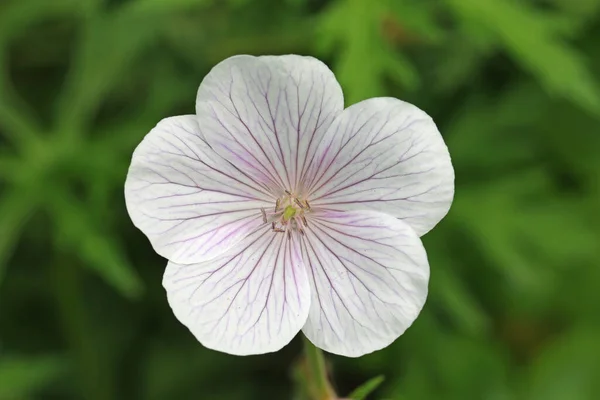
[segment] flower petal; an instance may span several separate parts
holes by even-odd
[[[256,182],[246,173],[214,153],[198,134],[198,126],[195,116],[189,115],[164,119],[145,137],[134,153],[125,186],[125,197],[128,211],[134,224],[148,237],[156,252],[174,262],[187,263],[200,262],[221,254],[263,223],[260,208],[272,206],[276,200],[267,189]]]
[[[305,323],[310,306],[310,290],[305,268],[302,261],[298,237],[273,232],[269,227],[258,230],[218,258],[204,263],[187,265],[168,264],[163,281],[171,308],[176,316],[195,336],[205,347],[236,355],[258,354],[277,351],[291,341]]]
[[[213,68],[200,85],[197,97],[196,110],[204,136],[209,144],[223,157],[242,166],[257,179],[283,190],[296,191],[303,180],[303,176],[314,158],[317,146],[332,121],[343,109],[343,93],[333,74],[326,65],[314,58],[292,55],[280,56],[236,56],[225,60]]]
[[[374,98],[356,104],[348,108],[332,124],[317,152],[321,160],[314,180],[308,183],[311,205],[340,211],[368,209],[385,212],[405,221],[420,235],[427,233],[448,213],[454,193],[454,173],[447,147],[431,118],[417,107],[393,98]]]
[[[429,267],[425,251],[418,236],[407,223],[388,215],[372,211],[351,211],[347,212],[324,212],[312,217],[302,239],[303,262],[308,265],[312,291],[311,310],[303,332],[315,345],[329,352],[350,357],[357,357],[388,346],[409,327],[418,315],[426,300],[429,275]]]

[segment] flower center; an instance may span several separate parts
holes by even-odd
[[[291,231],[297,231],[303,235],[304,229],[307,225],[306,215],[311,212],[311,208],[307,200],[286,190],[284,195],[276,200],[274,212],[267,212],[261,209],[264,223],[271,223],[273,232],[278,232],[287,233],[291,238]]]
[[[285,209],[282,216],[283,220],[288,221],[294,217],[296,213],[296,208],[290,205],[285,208]]]

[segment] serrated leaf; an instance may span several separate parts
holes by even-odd
[[[58,107],[56,112],[58,129],[60,133],[69,137],[80,135],[83,127],[92,117],[106,94],[118,81],[127,70],[127,68],[161,30],[161,18],[154,13],[144,12],[132,7],[128,8],[124,7],[110,14],[94,16],[88,19],[86,23],[64,87],[57,103]]]
[[[42,356],[30,356],[0,355],[0,399],[17,399],[33,395],[39,390],[61,378],[65,373],[67,369],[67,363],[62,357],[50,355]]]
[[[64,191],[58,191],[51,196],[49,203],[49,210],[57,230],[59,243],[72,251],[84,260],[89,268],[99,275],[110,285],[127,297],[136,298],[140,296],[142,291],[142,283],[135,270],[129,263],[122,249],[117,241],[101,229],[92,219],[89,211],[85,209],[84,205]]]
[[[457,196],[453,205],[452,219],[466,227],[476,238],[484,238],[478,242],[487,255],[506,278],[517,288],[530,290],[530,296],[534,298],[533,291],[544,288],[547,268],[542,268],[531,256],[528,251],[524,253],[522,243],[528,243],[517,228],[523,215],[528,211],[524,204],[523,199],[537,195],[550,194],[550,179],[546,171],[540,167],[524,171],[520,171],[519,175],[511,176],[463,189],[461,196]]]
[[[540,13],[524,2],[505,0],[486,1],[472,0],[446,0],[459,16],[493,33],[518,63],[536,77],[549,93],[562,96],[591,112],[600,115],[600,92],[596,83],[579,52],[565,43],[563,38],[565,27],[563,21]]]
[[[409,60],[409,59],[402,54],[389,49],[385,49],[382,52],[382,56],[384,71],[392,80],[410,90],[416,89],[420,84],[420,78],[416,69]]]
[[[357,0],[347,2],[339,1],[330,6],[320,17],[318,21],[316,48],[318,52],[326,54],[337,53],[337,61],[334,66],[337,77],[344,89],[346,104],[352,104],[370,97],[380,96],[385,94],[384,78],[389,77],[409,89],[413,89],[419,84],[417,71],[406,57],[395,50],[392,45],[382,36],[382,25],[385,17],[392,14],[383,2],[372,2],[364,0]]]
[[[373,392],[385,381],[385,377],[381,375],[370,379],[361,385],[352,392],[348,397],[353,400],[364,400]]]
[[[423,40],[434,43],[439,42],[444,38],[445,33],[435,19],[435,13],[436,9],[433,4],[429,3],[391,0],[387,0],[386,3],[389,9],[402,25],[402,28],[413,34],[417,35],[417,40],[421,41]]]
[[[505,161],[508,153],[511,157],[512,165],[519,165],[534,160],[538,155],[539,144],[531,133],[533,128],[548,112],[550,104],[548,97],[544,95],[534,83],[526,82],[521,82],[510,87],[500,96],[489,96],[475,95],[465,101],[463,107],[454,114],[451,123],[445,128],[448,146],[456,163],[457,169],[463,169],[467,171],[485,171],[489,173],[497,173],[508,168],[513,168]],[[495,151],[474,151],[473,148],[493,148]]]

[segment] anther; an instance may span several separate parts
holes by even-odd
[[[280,202],[280,201],[278,198],[276,201],[275,208],[275,212],[277,212],[279,208]]]
[[[263,221],[263,223],[267,223],[267,218],[265,210],[261,208],[261,212]]]
[[[296,198],[294,198],[294,202],[301,208],[303,209],[306,207]]]
[[[309,200],[306,200],[304,201],[309,211],[311,209],[310,205],[308,201]]]
[[[291,194],[288,190],[284,190],[287,195],[291,196]]]
[[[287,230],[287,233],[288,239],[292,240],[291,239],[291,230]]]
[[[280,228],[278,228],[276,227],[276,223],[274,222],[271,223],[272,231],[275,232],[283,232],[281,233],[285,232],[285,230]]]
[[[305,226],[307,227],[308,226],[307,221],[304,215],[303,216],[302,214],[301,219],[304,225]]]

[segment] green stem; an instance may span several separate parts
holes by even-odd
[[[304,353],[306,358],[307,378],[310,385],[309,392],[312,398],[311,400],[333,400],[337,398],[335,393],[328,379],[325,361],[322,351],[311,343],[304,335]]]

